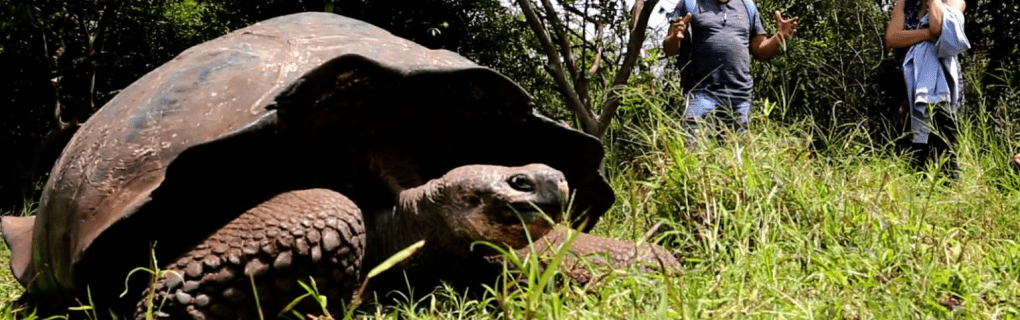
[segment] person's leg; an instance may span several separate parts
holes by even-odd
[[[928,104],[924,103],[915,103],[910,110],[910,126],[913,136],[911,142],[915,144],[927,144],[931,130],[931,124]]]
[[[929,144],[931,148],[930,160],[935,161],[939,161],[943,156],[947,156],[948,169],[952,171],[956,171],[957,167],[955,155],[952,151],[955,147],[956,139],[958,131],[957,124],[957,115],[949,105],[944,102],[934,106],[932,116],[932,127],[935,131],[933,135],[929,138]]]
[[[938,161],[945,155],[949,157],[947,169],[954,172],[957,168],[956,159],[951,151],[955,143],[958,129],[956,109],[945,103],[931,105],[923,103],[917,103],[911,110],[911,128],[913,132],[912,145],[915,150],[914,165],[917,169],[922,169],[927,162]]]
[[[945,104],[940,104],[935,107],[935,112],[933,116],[933,125],[937,132],[938,137],[946,147],[950,147],[955,144],[958,132],[958,124],[957,113],[949,106]]]
[[[749,120],[751,112],[751,107],[752,105],[750,101],[743,101],[737,103],[734,107],[735,119],[736,125],[735,132],[741,132],[745,131],[748,127]]]
[[[693,91],[688,95],[685,113],[685,118],[688,134],[687,147],[692,149],[697,138],[699,127],[703,126],[707,115],[718,107],[718,102],[710,94],[700,91]]]
[[[930,147],[928,143],[930,132],[930,121],[927,103],[915,103],[909,107],[909,121],[911,133],[911,150],[912,148],[911,166],[918,171],[923,170],[930,154]]]

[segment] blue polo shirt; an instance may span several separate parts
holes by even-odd
[[[716,0],[698,0],[697,12],[690,12],[692,16],[689,28],[692,32],[691,41],[694,89],[691,91],[704,91],[718,98],[728,98],[734,103],[750,101],[753,87],[753,80],[750,73],[750,40],[753,35],[766,34],[759,15],[753,18],[753,24],[743,0],[731,0],[725,4]],[[676,9],[682,17],[687,11],[683,1],[679,1]]]

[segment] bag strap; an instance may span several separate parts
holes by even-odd
[[[751,0],[743,0],[746,9],[748,13],[749,19],[750,24],[749,31],[754,29],[755,19],[756,19],[757,11],[755,3]]]
[[[684,0],[685,10],[688,13],[693,13],[697,11],[698,4],[698,0]]]

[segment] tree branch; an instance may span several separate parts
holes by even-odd
[[[600,66],[601,57],[603,53],[603,41],[602,41],[604,30],[604,25],[602,22],[598,22],[596,26],[597,32],[595,40],[595,49],[596,53],[594,55],[595,60],[591,68],[588,72],[592,74],[596,73]]]
[[[581,39],[581,65],[578,73],[575,77],[575,82],[579,91],[579,95],[583,103],[591,110],[591,104],[589,83],[586,72],[584,74],[585,63],[587,56],[587,47],[583,44],[588,41],[586,32],[582,32],[580,39]],[[585,13],[589,12],[588,11],[591,0],[585,0]],[[580,23],[581,29],[585,29],[586,24],[582,18]],[[567,17],[569,22],[569,13],[565,13],[564,16]],[[593,59],[598,60],[597,56]],[[587,14],[583,15],[586,18]]]
[[[627,52],[622,65],[618,70],[612,88],[609,92],[601,114],[598,119],[597,136],[601,136],[608,127],[620,103],[620,87],[624,85],[629,78],[639,56],[642,44],[645,38],[646,31],[649,18],[658,0],[652,0],[648,1],[640,0],[636,0],[634,6],[635,20],[632,26]]]
[[[563,58],[570,76],[571,80],[574,85],[574,91],[577,95],[581,105],[590,111],[590,104],[589,91],[585,75],[581,73],[577,67],[568,38],[564,30],[567,29],[561,22],[557,13],[549,0],[541,0],[546,10],[548,19],[554,32],[559,41],[560,54]]]
[[[597,44],[589,42],[590,41],[581,41],[583,42],[579,45],[586,48],[593,49],[597,49]],[[582,34],[581,33],[576,31],[577,30],[567,30],[576,37],[581,38]],[[610,57],[606,56],[604,52],[600,55],[601,59],[608,61],[611,60]],[[600,22],[598,22],[604,24],[606,23]]]
[[[563,58],[567,68],[575,84],[577,81],[579,72],[578,72],[575,61],[572,54],[568,39],[564,31],[564,27],[561,22],[558,15],[549,0],[541,0],[546,10],[546,17],[549,21],[552,29],[555,33],[559,41],[560,54]]]
[[[600,21],[592,17],[569,5],[562,0],[558,0],[558,2],[562,8],[566,11],[574,14],[579,17],[584,21],[594,24]]]
[[[567,105],[578,115],[586,131],[597,129],[597,124],[598,120],[589,107],[583,104],[566,78],[559,54],[557,52],[546,30],[533,9],[529,0],[517,0],[530,26],[535,33],[547,56],[552,67],[551,75],[557,83],[562,88],[561,92]]]

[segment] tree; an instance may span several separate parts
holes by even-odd
[[[95,108],[98,99],[104,98],[97,91],[97,75],[102,68],[101,63],[112,17],[116,17],[122,3],[113,1],[73,2],[42,1],[30,3],[4,1],[1,6],[11,18],[0,26],[0,31],[7,36],[0,46],[0,70],[10,76],[0,79],[0,94],[8,106],[3,117],[2,147],[7,155],[1,160],[10,171],[4,173],[5,179],[0,185],[7,197],[18,197],[17,202],[32,195],[42,171],[49,168],[42,162],[51,162],[55,155],[70,136]],[[16,188],[21,192],[9,192]]]
[[[992,109],[1008,114],[1012,118],[1020,117],[1020,111],[1002,102],[1016,101],[1017,97],[1015,86],[1020,80],[1020,49],[1016,45],[1020,40],[1020,3],[1013,1],[967,0],[966,21],[965,29],[973,49],[966,54],[965,65],[984,71],[973,79],[976,93],[965,97],[967,105],[980,105],[979,101]],[[1000,126],[1007,122],[996,123]]]
[[[32,1],[0,0],[0,12],[5,17],[0,24],[0,62],[0,72],[7,76],[0,78],[0,98],[5,107],[0,115],[0,146],[0,164],[6,170],[0,171],[0,209],[23,206],[26,199],[35,199],[53,163],[78,127],[121,89],[191,45],[205,38],[225,32],[224,28],[213,21],[199,24],[207,8],[191,0],[122,0],[66,1],[40,0]]]
[[[596,14],[589,14],[588,10],[592,8],[590,0],[584,2],[559,0],[557,9],[549,0],[540,0],[544,13],[536,12],[533,0],[517,0],[518,4],[548,59],[547,72],[551,75],[564,102],[577,118],[585,132],[601,138],[608,128],[621,101],[619,88],[626,84],[637,62],[645,37],[649,18],[658,0],[636,0],[631,13],[616,10],[623,2],[603,0],[595,5]],[[599,71],[606,47],[604,40],[606,25],[611,26],[625,26],[626,45],[619,48],[623,53],[616,56],[622,58],[615,70],[615,75],[599,112],[594,109],[590,90],[589,75]],[[587,48],[593,49],[591,70],[584,70]],[[574,47],[574,41],[580,41],[582,59],[580,68]],[[596,34],[590,43],[587,38],[589,26],[594,28]],[[577,30],[569,28],[571,21],[575,24]],[[561,15],[568,18],[561,20]],[[631,23],[618,24],[627,21]]]

